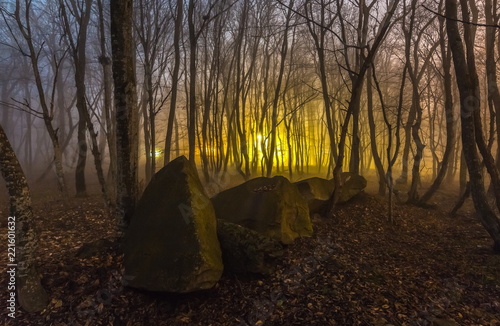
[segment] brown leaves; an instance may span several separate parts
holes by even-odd
[[[386,223],[386,203],[370,196],[361,196],[350,203],[340,206],[333,219],[316,218],[314,237],[299,239],[287,247],[275,273],[266,278],[223,276],[215,288],[202,292],[177,296],[134,291],[123,286],[122,258],[116,246],[106,245],[81,258],[75,257],[76,251],[85,243],[112,236],[113,220],[105,214],[105,207],[94,199],[74,199],[68,204],[44,203],[35,207],[41,217],[38,224],[42,232],[39,261],[44,283],[52,300],[43,313],[34,316],[18,311],[15,325],[49,324],[56,325],[146,325],[153,321],[159,325],[234,325],[238,326],[305,325],[443,325],[500,325],[500,257],[489,252],[489,239],[482,228],[472,216],[451,220],[440,212],[405,206],[395,206],[395,213],[398,217],[398,226]],[[5,297],[5,291],[0,291],[0,301]],[[0,324],[8,324],[1,315]]]

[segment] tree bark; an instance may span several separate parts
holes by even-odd
[[[373,100],[372,81],[371,68],[367,73],[367,106],[369,127],[370,139],[370,143],[372,154],[379,179],[378,195],[385,196],[385,194],[387,183],[385,175],[384,167],[377,149],[376,128],[374,119],[373,106]]]
[[[129,223],[134,211],[138,195],[138,180],[137,176],[138,154],[138,113],[135,71],[135,53],[132,29],[133,23],[133,0],[110,0],[111,16],[111,25],[115,105],[117,153],[117,188],[118,195],[117,212],[120,228],[122,232]]]
[[[37,312],[45,309],[48,303],[48,296],[40,282],[40,277],[36,269],[35,261],[37,246],[37,236],[34,226],[34,218],[31,206],[31,199],[27,182],[24,174],[11,145],[1,125],[0,126],[0,169],[7,186],[9,194],[10,216],[8,220],[8,233],[15,232],[15,247],[9,247],[9,260],[8,271],[14,270],[16,274],[16,287],[19,303],[27,312]],[[10,255],[12,252],[10,248],[14,248],[14,256]],[[18,266],[10,266],[10,264],[14,265],[16,262]]]
[[[179,78],[179,73],[181,60],[180,53],[180,41],[182,29],[183,15],[183,0],[177,0],[177,11],[175,20],[174,39],[174,65],[172,75],[172,85],[170,103],[170,107],[168,119],[166,137],[165,141],[164,160],[164,166],[170,161],[170,156],[173,131],[173,127],[175,118],[175,114],[177,102],[177,98]]]
[[[494,250],[500,253],[500,221],[488,203],[481,171],[481,165],[476,144],[476,128],[478,127],[474,120],[476,116],[475,112],[479,110],[480,99],[479,88],[477,82],[477,74],[474,68],[474,57],[470,56],[473,45],[470,37],[465,38],[469,56],[466,58],[464,48],[457,21],[457,0],[446,0],[446,17],[448,18],[446,22],[448,38],[453,57],[458,88],[460,96],[461,114],[462,138],[463,150],[469,174],[471,188],[471,192],[475,207],[481,222],[494,241]],[[466,12],[468,8],[462,8],[463,15],[463,19],[467,20]]]

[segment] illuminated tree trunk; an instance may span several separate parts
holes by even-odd
[[[240,155],[236,156],[236,168],[246,181],[250,176],[250,168],[246,124],[247,114],[247,108],[246,101],[248,92],[246,84],[251,76],[255,65],[257,46],[254,46],[252,55],[248,70],[245,69],[245,53],[244,51],[246,47],[244,43],[245,33],[248,27],[249,11],[249,1],[244,0],[239,22],[239,30],[235,41],[234,52],[235,72],[233,108],[235,112],[235,118],[236,130],[238,134],[239,142]]]
[[[304,6],[306,14],[308,18],[307,23],[309,31],[313,39],[317,55],[319,69],[318,73],[320,78],[323,101],[325,115],[330,144],[331,151],[334,159],[337,159],[337,149],[335,137],[337,131],[332,118],[332,105],[331,105],[329,88],[327,78],[327,71],[325,61],[325,44],[326,28],[330,28],[334,24],[334,19],[332,19],[328,22],[326,22],[326,12],[325,3],[321,2],[320,14],[321,16],[320,22],[321,27],[318,27],[314,24],[312,15],[314,10],[310,0],[307,0]]]
[[[446,20],[447,31],[450,47],[453,55],[457,84],[459,89],[461,109],[462,142],[465,159],[468,169],[471,187],[471,192],[475,207],[481,222],[494,241],[494,247],[495,251],[500,252],[500,221],[489,205],[487,199],[481,172],[481,164],[477,149],[477,136],[476,129],[481,125],[475,121],[478,117],[480,97],[477,74],[475,67],[473,45],[468,24],[464,24],[464,30],[465,42],[467,49],[467,58],[465,52],[457,21],[457,4],[456,0],[446,0],[446,15],[449,19]],[[468,10],[467,1],[462,1],[462,16],[464,21],[468,22]]]
[[[282,91],[282,84],[288,47],[288,34],[294,1],[295,0],[290,0],[287,7],[288,7],[284,30],[282,47],[280,53],[280,65],[279,69],[277,82],[275,88],[274,96],[272,105],[271,128],[270,134],[271,140],[269,150],[268,158],[266,166],[266,173],[267,177],[271,177],[273,165],[273,160],[275,155],[276,143],[276,129],[277,125],[278,105],[280,94]]]
[[[9,258],[14,258],[16,259],[8,262],[12,264],[17,263],[17,267],[11,267],[7,266],[7,271],[14,270],[16,275],[16,282],[17,298],[21,306],[28,312],[35,312],[42,311],[48,305],[48,297],[40,282],[40,277],[36,269],[35,263],[37,244],[37,235],[34,229],[34,219],[31,206],[31,199],[27,182],[25,176],[14,152],[1,125],[0,126],[0,169],[7,186],[9,194],[10,216],[7,222],[8,230],[15,231],[15,258],[9,254]],[[9,253],[13,252],[9,249]]]

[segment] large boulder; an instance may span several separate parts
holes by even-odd
[[[332,194],[334,188],[334,184],[333,180],[329,180],[316,177],[305,179],[294,183],[297,187],[299,191],[306,199],[308,203],[309,209],[311,214],[320,212],[323,207]]]
[[[212,288],[220,278],[223,268],[220,246],[216,231],[216,219],[212,204],[205,193],[194,165],[183,156],[172,161],[156,173],[146,188],[138,204],[126,235],[124,252],[125,280],[128,286],[153,291],[183,293]]]
[[[366,188],[367,184],[367,180],[362,176],[355,173],[349,172],[342,172],[341,177],[342,187],[338,202],[339,203],[344,203],[348,201],[360,193]]]
[[[271,178],[260,177],[248,181],[236,187],[223,191],[212,198],[217,218],[241,225],[278,240],[285,244],[291,244],[295,238],[308,236],[312,235],[312,229],[307,202],[299,192],[296,186],[290,183],[285,177],[277,176]]]
[[[218,219],[217,230],[222,252],[224,266],[224,270],[236,273],[254,273],[268,275],[274,271],[277,263],[277,259],[283,255],[283,247],[280,242],[276,240],[239,225]]]

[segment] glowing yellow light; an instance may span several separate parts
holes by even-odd
[[[159,150],[155,150],[154,155],[156,157],[162,156],[163,152],[164,151]],[[153,157],[152,153],[151,155],[150,153],[150,157]]]
[[[262,135],[261,134],[257,134],[257,141],[260,142],[262,141]]]

